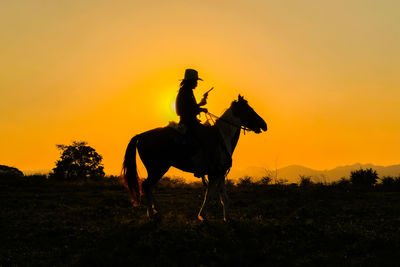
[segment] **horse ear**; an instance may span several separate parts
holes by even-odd
[[[238,101],[243,100],[243,98],[239,93],[238,97]]]

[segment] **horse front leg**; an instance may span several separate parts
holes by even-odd
[[[227,222],[231,221],[228,210],[229,206],[229,200],[226,189],[225,182],[225,178],[224,176],[222,180],[219,184],[219,195],[221,203],[223,207],[223,211],[224,221]]]
[[[205,215],[204,216],[206,206],[209,201],[209,199],[213,196],[215,192],[217,187],[217,182],[215,178],[214,180],[214,177],[209,178],[209,180],[206,192],[204,198],[203,203],[200,210],[198,214],[198,218],[200,221],[204,221],[206,220]]]

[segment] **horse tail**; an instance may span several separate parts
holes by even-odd
[[[128,191],[132,201],[135,206],[139,205],[141,201],[142,192],[141,187],[141,181],[138,175],[137,169],[136,158],[136,151],[138,139],[139,135],[135,135],[130,141],[127,147],[124,159],[122,171],[122,176],[124,180],[125,185]]]

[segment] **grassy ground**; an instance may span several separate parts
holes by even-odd
[[[175,185],[158,187],[156,193],[163,216],[161,222],[148,222],[144,207],[132,208],[123,186],[113,183],[68,184],[41,182],[29,182],[11,183],[2,181],[0,185],[0,266],[17,265],[94,265],[107,266],[111,265],[144,266],[220,266],[224,265],[241,266],[390,266],[400,265],[400,193],[355,191],[326,186],[314,186],[310,187],[253,185],[230,188],[232,223],[222,223],[222,210],[217,200],[210,204],[210,219],[209,223],[199,223],[195,217],[203,199],[203,188]]]

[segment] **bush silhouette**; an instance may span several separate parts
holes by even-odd
[[[10,167],[5,165],[0,165],[0,176],[3,177],[22,177],[23,175],[23,173],[18,169],[14,167]]]
[[[300,180],[299,185],[302,187],[307,187],[313,185],[313,183],[310,176],[308,176],[300,175]]]
[[[400,176],[396,177],[388,176],[384,176],[386,177],[381,178],[381,182],[380,185],[383,190],[388,191],[400,191]]]
[[[347,190],[350,189],[351,185],[351,184],[350,180],[344,177],[343,177],[338,181],[332,182],[332,186],[334,186],[334,187]]]
[[[50,178],[61,180],[71,181],[76,180],[84,180],[90,178],[103,178],[105,174],[104,172],[104,168],[101,162],[103,157],[97,153],[94,148],[88,146],[86,142],[79,142],[75,141],[70,145],[57,145],[57,148],[62,151],[61,159],[56,162],[56,167],[52,170],[54,171],[50,174]]]
[[[379,177],[378,176],[376,171],[371,168],[367,169],[361,169],[354,171],[351,172],[350,179],[351,183],[356,186],[371,187],[375,185]]]
[[[273,179],[268,176],[264,176],[264,178],[263,176],[259,182],[259,184],[263,185],[267,185],[271,184],[272,180]]]
[[[230,190],[234,188],[235,186],[234,182],[230,179],[226,179],[225,181],[225,185],[228,190]]]
[[[244,187],[252,185],[253,183],[251,179],[251,177],[247,176],[243,176],[245,177],[239,178],[238,184],[237,185],[242,187],[243,185]]]
[[[383,187],[391,187],[395,185],[395,179],[393,177],[389,176],[384,176],[386,177],[381,178],[381,183]]]
[[[171,188],[181,188],[186,186],[187,185],[184,180],[183,178],[176,178],[164,177],[158,182],[158,186],[160,187]]]

